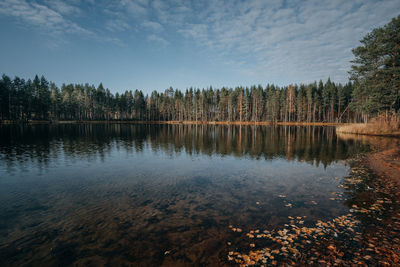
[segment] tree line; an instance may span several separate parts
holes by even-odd
[[[126,120],[149,121],[211,121],[260,122],[265,121],[278,122],[350,122],[367,121],[369,117],[384,112],[394,114],[399,113],[400,105],[400,15],[385,26],[374,30],[361,40],[362,45],[352,50],[355,58],[352,62],[349,82],[343,85],[330,80],[304,84],[281,87],[270,84],[257,86],[213,89],[214,88],[188,88],[184,92],[170,87],[163,92],[154,91],[149,95],[144,95],[141,90],[127,91],[113,94],[100,83],[97,87],[87,84],[64,84],[59,88],[44,77],[25,80],[18,77],[12,79],[4,74],[0,80],[0,120],[26,121],[31,120]]]
[[[337,84],[328,79],[325,83],[321,81],[308,84],[294,85],[283,87],[273,85],[229,88],[214,89],[210,87],[205,89],[189,88],[184,92],[176,89],[170,88],[161,93],[154,91],[149,95],[144,95],[141,90],[129,91],[113,94],[101,84],[97,86],[86,84],[64,84],[59,88],[44,77],[25,80],[18,77],[12,79],[4,74],[0,80],[0,119],[5,120],[23,121],[32,120],[126,120],[149,121],[228,121],[245,122],[250,121],[259,122],[264,121],[279,122],[322,122],[355,121],[361,118],[359,114],[348,108],[354,88],[353,83]]]

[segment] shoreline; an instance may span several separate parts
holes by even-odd
[[[279,125],[294,126],[337,126],[342,125],[345,123],[328,122],[282,122],[258,121],[257,122],[251,121],[193,121],[126,121],[116,120],[86,121],[88,120],[80,121],[75,120],[67,121],[54,121],[40,120],[36,121],[34,120],[25,122],[11,121],[0,121],[0,125],[13,124],[158,124],[181,125],[250,125],[273,126]]]
[[[349,134],[369,136],[373,136],[394,137],[400,137],[400,130],[389,123],[378,121],[380,122],[360,123],[349,123],[336,126],[336,132],[342,134]]]
[[[62,120],[55,121],[43,120],[31,120],[22,122],[18,121],[0,120],[0,125],[23,124],[31,125],[40,124],[55,124],[53,125],[62,124],[148,124],[159,125],[163,124],[172,125],[235,125],[240,126],[244,125],[268,126],[336,126],[336,133],[343,135],[349,135],[362,136],[400,138],[400,130],[383,126],[381,124],[367,123],[350,123],[328,122],[282,122],[260,121],[146,121],[124,120]]]
[[[392,148],[388,148],[382,149],[378,151],[367,153],[365,160],[365,165],[368,167],[379,176],[392,180],[396,184],[398,189],[400,186],[400,147],[396,147]]]
[[[264,234],[258,230],[251,230],[241,241],[249,243],[251,248],[258,247],[254,249],[244,249],[233,247],[227,252],[228,262],[239,264],[245,266],[261,265],[267,263],[266,265],[317,266],[398,266],[400,262],[400,240],[398,236],[400,229],[400,193],[398,189],[400,184],[400,147],[392,142],[392,146],[375,147],[372,151],[356,155],[346,160],[350,167],[350,174],[344,177],[340,186],[350,195],[344,204],[349,207],[349,213],[327,221],[319,221],[311,225],[303,225],[303,217],[287,217],[293,220],[283,228],[272,230]],[[262,237],[271,240],[269,244],[259,246],[259,241]],[[257,241],[253,238],[257,234]]]

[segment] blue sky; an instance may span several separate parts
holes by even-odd
[[[146,94],[153,90],[162,91],[170,86],[184,90],[189,87],[217,87],[274,83],[278,85],[287,85],[291,83],[305,83],[329,77],[336,82],[346,82],[352,56],[351,49],[359,45],[359,40],[375,27],[383,26],[400,13],[400,0],[373,1],[325,0],[300,1],[260,0],[239,1],[129,0],[35,0],[0,0],[0,73],[30,79],[36,74],[42,75],[59,85],[63,83],[76,83],[103,84],[114,92],[141,88]]]

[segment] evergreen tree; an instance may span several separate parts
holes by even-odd
[[[360,41],[362,45],[352,50],[355,57],[350,74],[356,85],[353,96],[354,98],[353,108],[360,110],[367,115],[374,115],[381,111],[388,110],[394,112],[399,109],[400,89],[400,14],[397,18],[393,18],[392,21],[383,27],[375,29],[369,33]]]
[[[150,120],[207,121],[269,121],[273,122],[284,121],[332,121],[346,111],[345,121],[362,119],[361,113],[350,112],[348,108],[353,92],[353,88],[358,89],[362,87],[349,83],[344,86],[335,84],[328,79],[325,87],[321,81],[317,89],[316,83],[306,85],[292,86],[281,88],[267,84],[265,88],[260,85],[248,88],[238,87],[234,89],[224,87],[220,90],[210,87],[206,89],[187,89],[184,95],[180,90],[168,89],[160,94],[154,90],[150,96],[145,96],[141,90],[129,91],[113,94],[100,83],[97,87],[87,84],[63,84],[60,89],[53,83],[49,82],[43,77],[36,76],[33,80],[26,80],[16,77],[12,80],[4,74],[0,80],[1,120],[41,120],[45,119],[56,120]],[[321,117],[321,109],[325,112]],[[325,109],[322,105],[325,100]]]

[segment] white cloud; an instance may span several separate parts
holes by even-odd
[[[151,34],[147,36],[147,40],[149,41],[153,41],[159,43],[164,46],[168,45],[169,43],[168,41],[161,37],[154,34]]]
[[[145,21],[141,23],[141,26],[149,30],[158,32],[163,30],[163,26],[160,23],[152,21],[145,20]]]
[[[132,17],[141,26],[141,30],[148,33],[147,40],[165,44],[169,43],[157,33],[164,32],[177,32],[187,39],[192,40],[201,48],[219,56],[212,58],[217,62],[231,62],[242,73],[251,73],[261,79],[276,81],[289,80],[295,82],[304,82],[315,79],[325,78],[329,76],[343,82],[347,79],[347,70],[351,67],[349,62],[352,58],[351,48],[357,46],[360,39],[373,28],[384,24],[400,12],[400,3],[396,0],[375,1],[371,0],[366,1],[358,0],[353,1],[341,0],[336,1],[326,0],[288,1],[278,0],[218,1],[214,0],[202,1],[195,1],[173,0],[169,1],[155,0],[120,0]]]
[[[118,38],[113,36],[107,36],[103,34],[98,34],[98,32],[84,27],[75,22],[70,19],[72,14],[81,14],[82,10],[76,6],[58,1],[45,1],[46,4],[39,4],[35,1],[29,2],[25,0],[5,0],[0,3],[0,15],[10,16],[15,18],[19,21],[26,23],[29,26],[41,29],[39,33],[49,36],[44,42],[50,48],[56,48],[67,42],[64,37],[67,34],[78,35],[84,38],[89,38],[96,41],[112,43],[119,46],[125,46],[125,43]],[[128,29],[130,26],[121,20],[114,20],[106,23],[106,28],[110,31],[122,31]],[[77,4],[81,1],[79,0],[70,0]]]
[[[330,76],[342,82],[347,81],[347,71],[351,67],[349,62],[352,58],[351,48],[359,45],[358,41],[372,29],[389,22],[390,18],[397,16],[400,10],[400,4],[397,0],[375,1],[333,1],[327,0],[289,1],[283,6],[281,1],[270,1],[256,0],[254,1],[209,1],[207,7],[200,12],[192,9],[190,14],[180,15],[185,19],[177,31],[187,38],[193,39],[197,43],[221,55],[220,61],[247,62],[241,65],[242,70],[266,79],[285,80],[296,82],[305,82]],[[173,19],[171,14],[168,18],[160,17],[161,22]]]
[[[273,82],[305,82],[330,76],[334,79],[344,82],[347,78],[347,70],[351,67],[349,62],[353,57],[350,49],[358,45],[361,38],[372,29],[383,25],[400,13],[400,2],[396,0],[351,0],[294,0],[290,1],[278,0],[234,0],[230,1],[218,0],[195,1],[177,0],[166,1],[160,0],[127,0],[99,1],[94,5],[94,0],[38,0],[34,1],[20,0],[0,0],[0,15],[11,16],[36,27],[41,27],[51,34],[58,36],[67,33],[88,36],[93,39],[123,45],[122,39],[140,32],[147,40],[166,46],[173,37],[180,36],[186,41],[192,41],[196,44],[189,47],[206,51],[217,64],[227,62],[241,73],[245,73],[255,79]],[[89,10],[96,12],[95,16],[103,16],[100,26],[83,27],[79,22],[92,19],[91,13],[83,14]],[[90,3],[82,8],[83,3]],[[106,34],[100,34],[106,29]]]
[[[112,32],[119,32],[124,31],[130,29],[130,27],[128,23],[120,19],[116,19],[114,20],[108,20],[105,25],[106,29]]]
[[[131,14],[135,16],[139,17],[143,16],[147,14],[147,10],[148,2],[147,0],[120,0],[119,3],[119,7],[121,7],[125,10],[126,10]]]
[[[57,0],[46,0],[46,4],[54,10],[62,14],[69,15],[76,15],[81,13],[81,10],[77,7],[74,5],[70,4],[65,1]]]
[[[49,31],[53,34],[70,33],[77,34],[82,34],[86,36],[94,36],[94,33],[63,17],[63,15],[45,5],[39,4],[35,2],[29,3],[24,0],[5,0],[0,3],[0,14],[12,16],[29,24],[35,26],[41,27]]]

